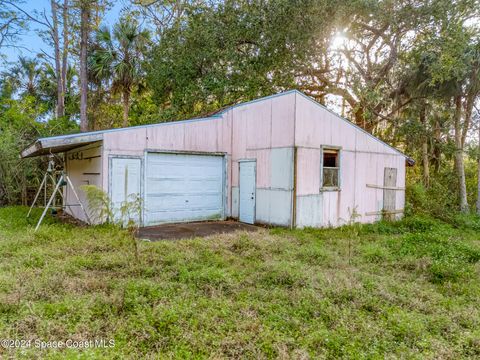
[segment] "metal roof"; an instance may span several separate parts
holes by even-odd
[[[328,111],[341,120],[346,122],[382,144],[394,150],[399,154],[405,157],[408,165],[414,166],[415,161],[397,149],[381,140],[352,122],[342,117],[309,97],[300,91],[294,89],[276,94],[256,99],[248,102],[240,103],[221,109],[210,116],[185,120],[174,121],[152,124],[121,128],[110,129],[90,132],[71,134],[44,138],[40,138],[21,152],[21,157],[24,158],[39,156],[54,153],[64,152],[84,145],[103,140],[103,135],[106,133],[153,127],[164,126],[181,123],[189,123],[219,119],[222,119],[224,113],[237,107],[254,103],[289,94],[296,93],[310,101],[323,109]]]

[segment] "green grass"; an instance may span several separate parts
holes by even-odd
[[[136,252],[127,233],[111,227],[77,228],[56,223],[50,219],[37,234],[33,232],[34,220],[26,221],[26,208],[2,208],[0,214],[0,338],[55,340],[115,339],[115,346],[111,348],[40,350],[35,348],[12,351],[0,350],[0,357],[74,359],[109,358],[313,358],[382,359],[386,358],[451,359],[480,358],[480,221],[475,218],[458,220],[453,226],[430,219],[410,218],[394,224],[387,223],[331,229],[286,230],[277,228],[256,233],[238,233],[207,238],[153,243],[139,241]]]

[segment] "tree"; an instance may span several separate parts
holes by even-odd
[[[459,209],[463,212],[469,212],[466,183],[464,159],[467,137],[472,125],[472,116],[473,108],[480,93],[480,59],[479,44],[470,29],[466,28],[461,21],[448,17],[445,21],[441,30],[436,36],[432,36],[424,51],[429,53],[430,62],[426,68],[428,75],[428,87],[433,94],[444,102],[451,115],[451,121],[455,147],[454,152],[454,167],[458,182]]]
[[[70,42],[69,35],[69,0],[64,0],[62,6],[55,0],[51,0],[52,21],[51,34],[53,40],[54,54],[55,69],[57,84],[57,95],[56,116],[61,117],[65,116],[65,95],[67,90],[66,87],[68,65],[69,43]],[[59,17],[62,19],[62,40],[60,40]],[[60,8],[61,14],[57,13]]]
[[[175,116],[184,117],[210,111],[239,101],[243,101],[297,87],[295,79],[299,64],[303,64],[309,48],[314,45],[314,38],[323,38],[328,33],[336,11],[336,4],[332,2],[304,1],[299,0],[285,1],[226,1],[210,6],[203,4],[183,3],[182,16],[162,32],[159,42],[153,49],[147,65],[147,79],[157,102]]]
[[[70,42],[69,33],[69,0],[64,0],[63,4],[62,13],[63,28],[62,32],[63,40],[62,63],[61,72],[61,81],[63,88],[63,96],[65,96],[67,89],[67,79],[69,66],[68,68],[69,43]]]
[[[88,53],[91,42],[91,33],[98,28],[104,13],[111,3],[109,0],[70,0],[72,12],[71,19],[71,25],[74,30],[70,31],[72,39],[71,43],[77,45],[69,47],[69,52],[73,53],[78,59],[79,70],[80,110],[80,125],[81,131],[88,131],[90,127],[88,119],[88,92],[89,88],[88,67]],[[67,31],[68,33],[68,29],[64,29],[64,36]],[[67,67],[63,67],[63,71],[67,70]],[[61,74],[65,77],[65,71]]]
[[[480,110],[479,108],[475,106],[477,125],[478,146],[477,151],[477,195],[476,210],[478,215],[480,215]]]
[[[343,4],[338,11],[338,17],[327,38],[316,38],[318,45],[310,48],[308,58],[298,75],[298,81],[302,90],[322,103],[331,101],[342,103],[343,113],[358,125],[370,132],[374,132],[388,123],[394,123],[399,115],[413,100],[404,93],[405,83],[401,75],[405,65],[404,58],[414,47],[415,42],[421,37],[423,32],[430,26],[436,9],[445,7],[447,0],[424,1],[420,0],[404,0],[400,1],[356,1]]]
[[[51,0],[52,22],[51,29],[54,47],[54,52],[55,68],[57,84],[57,95],[56,116],[61,117],[65,115],[64,105],[64,87],[62,82],[63,80],[61,65],[60,44],[58,24],[58,20],[57,9],[58,5],[55,0]]]
[[[21,56],[18,59],[18,63],[3,74],[5,81],[9,82],[14,93],[18,93],[22,97],[26,96],[28,95],[37,98],[39,94],[39,83],[41,72],[40,65],[37,59],[32,59]]]
[[[0,0],[0,49],[11,47],[18,47],[17,41],[19,37],[23,32],[26,28],[26,24],[18,12],[15,6],[12,6],[17,4],[13,2],[8,1]]]
[[[58,29],[57,6],[56,1],[51,0],[51,9],[52,15],[50,20],[48,17],[44,8],[40,13],[36,11],[30,13],[25,10],[14,2],[12,1],[4,0],[5,3],[11,7],[21,16],[22,16],[25,22],[33,23],[41,27],[39,31],[41,36],[45,36],[46,41],[54,45],[54,54],[55,68],[58,72],[60,70],[59,64],[60,60],[59,55],[59,49],[60,45],[58,37]],[[63,105],[63,102],[61,98],[61,77],[58,75],[58,86],[57,113],[59,108],[61,109]],[[44,55],[48,55],[45,52]]]
[[[146,30],[142,30],[133,19],[127,17],[121,19],[114,27],[112,33],[107,27],[103,27],[97,31],[96,36],[95,50],[90,58],[89,63],[92,73],[97,79],[104,80],[111,85],[111,92],[122,94],[123,112],[123,126],[127,128],[130,106],[130,102],[132,91],[142,85],[143,73],[141,64],[142,56],[145,52],[148,44],[149,34]]]
[[[89,25],[90,17],[91,5],[89,0],[82,0],[80,6],[80,72],[80,128],[82,132],[88,131],[87,106],[88,81],[87,74],[87,54],[88,40],[90,28],[90,23]]]
[[[33,11],[32,13],[28,12],[12,1],[2,0],[7,4],[17,13],[24,23],[32,23],[40,27],[39,33],[49,45],[53,46],[53,56],[43,51],[44,57],[53,59],[56,74],[57,88],[56,111],[55,113],[57,117],[61,117],[65,115],[65,79],[68,62],[69,25],[68,20],[68,14],[70,10],[68,0],[64,0],[63,6],[60,6],[57,0],[50,0],[51,12],[50,18],[44,8],[41,12]],[[62,40],[60,38],[60,32],[59,28],[61,24],[59,17],[63,22]]]
[[[133,0],[132,2],[138,10],[143,18],[150,22],[155,29],[157,35],[161,36],[165,30],[169,28],[185,15],[185,9],[191,5],[192,1],[186,0],[171,0],[151,1]],[[202,2],[197,2],[198,6]]]

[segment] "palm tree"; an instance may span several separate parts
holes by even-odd
[[[19,96],[24,96],[29,95],[34,97],[38,97],[39,86],[41,71],[40,65],[37,59],[32,59],[21,56],[18,59],[18,63],[7,71],[3,73],[4,79],[9,82],[11,87],[14,92],[18,92]]]
[[[48,63],[44,63],[41,68],[41,72],[38,83],[39,87],[39,96],[48,105],[50,109],[54,109],[58,100],[58,89],[57,74],[53,66]],[[68,65],[65,76],[64,93],[64,115],[72,116],[72,107],[78,107],[78,99],[75,98],[76,95],[73,89],[73,83],[74,79],[77,74],[75,67]]]
[[[133,89],[141,85],[143,76],[141,64],[142,55],[145,51],[149,38],[149,33],[139,27],[133,19],[129,18],[123,18],[114,26],[112,34],[107,27],[101,27],[96,33],[96,42],[92,54],[89,59],[89,67],[94,77],[101,81],[105,81],[110,84],[112,93],[119,93],[122,95],[123,108],[123,126],[128,127],[128,118],[130,106],[130,99]]]

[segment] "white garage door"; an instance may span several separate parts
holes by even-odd
[[[220,156],[173,154],[158,153],[148,153],[146,164],[145,205],[145,227],[161,223],[217,219],[224,218],[224,158]]]

